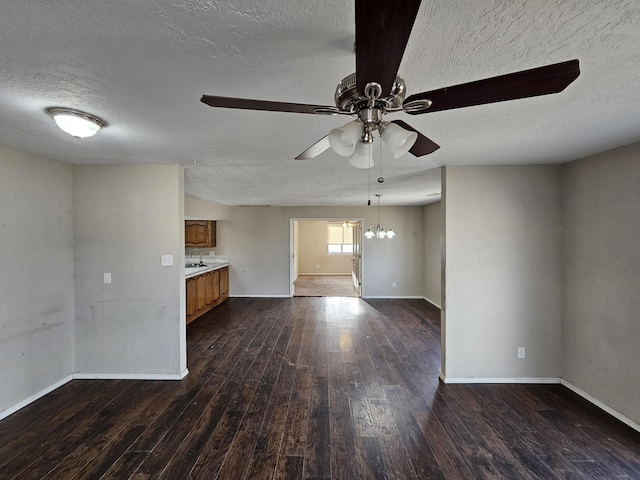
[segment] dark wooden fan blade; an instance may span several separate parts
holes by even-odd
[[[556,93],[562,91],[579,76],[580,72],[578,59],[472,82],[421,93],[409,96],[404,102],[403,107],[407,113],[414,115],[438,111],[499,102]],[[412,102],[415,105],[424,100],[430,100],[433,104],[428,108],[412,110]]]
[[[337,114],[341,112],[336,107],[304,104],[247,99],[231,97],[226,97],[202,95],[201,102],[213,107],[254,110],[285,112],[315,114]]]
[[[389,94],[397,73],[421,2],[417,0],[394,1],[390,0],[355,0],[356,36],[356,88],[359,93],[363,95],[365,85],[370,82],[376,82],[381,85],[383,98]]]
[[[299,160],[303,160],[310,159],[314,158],[322,153],[330,147],[329,136],[327,135],[299,155],[294,159]]]
[[[415,132],[419,135],[415,143],[409,151],[412,154],[417,157],[423,156],[434,152],[441,147],[435,143],[415,129],[405,122],[401,120],[395,120],[391,122],[405,129],[411,131]]]

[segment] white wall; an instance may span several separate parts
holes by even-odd
[[[559,378],[561,374],[561,233],[560,166],[454,166],[445,168],[443,188],[444,228],[446,256],[443,326],[446,337],[443,373],[448,380],[472,379]],[[526,359],[517,359],[517,349],[520,345],[526,347]]]
[[[76,371],[85,376],[153,378],[178,378],[186,372],[184,285],[184,214],[183,169],[179,166],[88,166],[74,165],[73,170],[74,192],[74,241],[75,247]],[[174,267],[161,267],[160,260],[161,254],[173,254]],[[103,283],[104,272],[112,273],[112,284]]]
[[[230,212],[230,207],[228,206],[216,204],[202,200],[186,195],[184,200],[185,204],[184,208],[185,214],[185,218],[190,219],[215,220],[229,220]]]
[[[289,281],[290,277],[289,261],[290,257],[290,218],[365,218],[364,224],[377,223],[377,208],[366,207],[231,207],[230,221],[218,223],[217,255],[231,258],[230,275],[230,295],[235,296],[288,296],[290,291]],[[424,298],[423,254],[424,250],[422,207],[381,207],[381,222],[392,227],[398,235],[392,239],[363,239],[363,296],[413,297]],[[398,286],[392,287],[393,281]]]
[[[351,274],[352,270],[352,254],[332,254],[328,253],[328,246],[327,221],[303,221],[298,223],[298,265],[300,274]]]
[[[585,159],[563,166],[563,213],[564,221],[563,288],[563,377],[568,382],[634,421],[640,424],[640,164],[640,143]]]
[[[69,377],[73,371],[74,341],[72,217],[72,166],[0,146],[0,251],[2,255],[2,267],[0,271],[0,418],[11,412],[13,407]]]
[[[431,303],[439,307],[442,305],[441,290],[442,278],[441,274],[442,268],[442,217],[441,201],[424,206],[423,214],[425,247],[424,256],[425,288],[425,298]]]

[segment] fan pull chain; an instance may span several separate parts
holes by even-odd
[[[380,141],[379,144],[379,173],[380,175],[377,181],[381,184],[384,183],[385,180],[383,176],[382,175],[382,158],[381,147],[382,141]]]

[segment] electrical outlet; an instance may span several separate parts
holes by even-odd
[[[214,250],[210,250],[209,252],[209,256],[215,256],[215,252]]]
[[[105,284],[109,284],[113,282],[112,281],[111,273],[104,273],[103,276],[103,281]]]
[[[319,269],[320,267],[319,263],[317,266],[316,264],[316,268]]]
[[[161,255],[161,266],[173,266],[173,255],[169,254],[163,254],[165,255]]]
[[[520,359],[524,359],[525,357],[525,347],[518,347],[517,352],[517,357]]]
[[[397,284],[396,286],[396,282],[393,282],[392,285],[393,288],[396,288]]]

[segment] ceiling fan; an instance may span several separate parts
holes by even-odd
[[[422,0],[409,0],[401,2],[384,0],[355,0],[356,39],[355,43],[356,71],[338,83],[335,94],[335,106],[316,105],[203,95],[200,101],[213,107],[314,114],[335,115],[342,114],[352,116],[356,119],[334,130],[296,157],[298,160],[314,158],[330,147],[340,155],[351,156],[350,163],[359,168],[370,168],[373,164],[369,152],[375,130],[390,148],[395,159],[408,152],[418,157],[432,153],[441,147],[401,120],[385,121],[382,117],[387,113],[401,111],[413,115],[556,93],[562,91],[580,75],[578,59],[415,94],[406,97],[406,84],[397,72]]]

